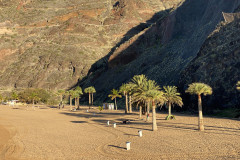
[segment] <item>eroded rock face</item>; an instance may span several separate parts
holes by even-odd
[[[123,83],[128,82],[135,74],[146,74],[149,78],[157,81],[159,85],[178,85],[180,74],[185,68],[197,55],[203,44],[208,37],[214,30],[219,22],[224,20],[223,17],[222,12],[231,13],[235,11],[240,4],[240,0],[200,0],[202,1],[194,0],[186,0],[174,11],[167,15],[158,18],[150,25],[145,26],[143,25],[138,25],[143,27],[143,30],[130,39],[127,39],[125,42],[113,49],[112,55],[105,58],[95,64],[90,71],[89,75],[85,80],[81,82],[81,85],[86,86],[92,84],[96,86],[98,91],[105,94],[99,94],[99,97],[107,99],[106,94],[113,88],[118,88]]]
[[[222,22],[217,28],[209,37],[205,42],[197,56],[187,67],[181,74],[180,84],[184,89],[189,84],[193,82],[202,82],[210,85],[213,89],[213,95],[208,97],[208,106],[208,110],[211,110],[211,108],[238,107],[240,106],[240,92],[236,90],[236,84],[240,79],[240,18],[230,23]]]
[[[94,0],[90,1],[82,0],[71,0],[67,1],[63,0],[1,0],[0,3],[1,10],[0,15],[0,79],[0,88],[15,88],[38,87],[50,89],[69,88],[73,86],[81,79],[86,76],[92,64],[109,53],[111,49],[123,38],[128,31],[139,24],[149,19],[157,12],[171,8],[181,2],[181,0],[161,1],[158,2],[150,0]]]

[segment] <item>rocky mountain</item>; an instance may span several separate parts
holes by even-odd
[[[96,99],[100,102],[109,100],[107,96],[111,90],[130,80],[135,74],[144,74],[151,79],[155,80],[161,85],[178,85],[183,91],[187,84],[196,81],[202,81],[211,85],[215,91],[209,103],[212,107],[219,97],[225,101],[214,105],[227,106],[238,103],[236,93],[233,87],[239,78],[238,19],[240,0],[117,0],[67,0],[0,0],[1,9],[0,16],[0,89],[35,87],[55,90],[61,88],[67,89],[79,84],[83,88],[93,85],[97,89]],[[223,91],[227,93],[220,95]]]
[[[168,15],[161,18],[156,19],[152,25],[146,28],[141,32],[122,44],[115,47],[109,55],[100,60],[92,66],[87,78],[79,83],[83,86],[87,86],[91,84],[95,85],[100,93],[99,98],[107,100],[107,95],[112,88],[118,88],[121,84],[130,80],[135,74],[146,74],[149,78],[157,81],[161,86],[166,85],[178,85],[180,74],[197,55],[206,39],[214,30],[219,23],[224,20],[223,13],[232,13],[240,5],[240,1],[236,0],[200,0],[202,1],[194,0],[186,0],[175,10]],[[222,37],[223,40],[226,37]]]
[[[92,64],[108,54],[115,45],[124,38],[130,37],[135,34],[142,31],[148,24],[145,22],[158,12],[163,12],[157,16],[161,16],[167,14],[167,10],[176,7],[182,0],[165,0],[161,1],[147,0],[133,0],[129,1],[125,0],[53,0],[1,0],[0,3],[0,67],[0,88],[5,89],[35,87],[50,89],[69,88],[73,86],[84,77],[86,76]],[[134,28],[141,23],[145,24],[141,27]]]
[[[213,95],[208,97],[208,107],[215,108],[240,107],[240,93],[236,89],[236,84],[240,79],[240,14],[237,10],[238,13],[231,14],[229,15],[233,16],[233,21],[228,21],[228,20],[221,22],[215,30],[210,34],[208,38],[204,43],[196,57],[191,61],[181,74],[180,84],[184,89],[189,84],[193,82],[203,82],[209,84],[213,89]]]

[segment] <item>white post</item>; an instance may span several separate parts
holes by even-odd
[[[107,125],[109,126],[109,121],[107,121]]]
[[[116,123],[115,124],[114,122],[113,127],[116,128]]]
[[[87,109],[86,112],[89,112]]]
[[[142,137],[142,130],[139,130],[138,133],[139,133],[139,137]]]
[[[126,150],[130,150],[130,143],[132,142],[126,142]]]

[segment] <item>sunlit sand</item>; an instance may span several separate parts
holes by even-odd
[[[97,108],[92,109],[87,112],[88,106],[81,107],[81,111],[71,112],[67,106],[62,110],[52,107],[41,106],[33,108],[24,106],[16,107],[4,106],[0,106],[0,159],[49,160],[69,159],[73,160],[78,159],[226,159],[230,158],[235,159],[240,159],[240,121],[236,119],[225,119],[204,117],[205,132],[198,132],[198,120],[197,116],[193,116],[178,114],[176,116],[176,120],[165,121],[166,114],[159,112],[157,114],[158,131],[151,131],[152,127],[151,122],[145,122],[145,119],[139,120],[137,111],[132,114],[125,115],[123,110],[115,111],[104,110],[100,112]],[[131,149],[126,151],[126,142],[131,142]],[[143,137],[138,136],[138,130],[142,130]],[[130,120],[131,123],[123,124],[123,120]],[[116,128],[113,128],[113,123],[116,123]],[[106,125],[109,119],[110,125]]]

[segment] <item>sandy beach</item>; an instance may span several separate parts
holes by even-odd
[[[157,114],[158,131],[153,132],[151,122],[145,122],[145,120],[140,120],[136,111],[132,114],[125,115],[123,110],[115,111],[104,110],[100,112],[97,108],[92,109],[87,112],[87,106],[83,107],[79,111],[71,112],[67,107],[62,110],[52,107],[52,108],[43,106],[34,108],[24,106],[14,107],[6,106],[0,106],[0,160],[54,160],[101,159],[212,159],[240,159],[240,121],[236,119],[229,119],[204,117],[205,129],[204,133],[197,130],[198,118],[194,116],[180,114],[176,114],[176,120],[164,120],[166,115],[159,112]],[[131,150],[126,150],[126,142],[131,142]],[[131,124],[123,124],[122,121],[129,118]],[[143,133],[143,137],[137,136],[140,129]],[[113,129],[113,123],[117,123],[117,127]],[[106,126],[109,119],[110,125]]]

